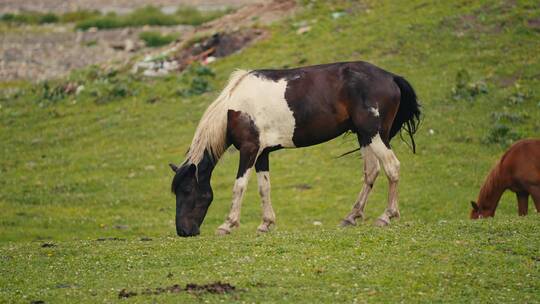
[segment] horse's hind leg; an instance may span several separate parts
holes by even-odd
[[[528,198],[529,194],[526,192],[518,192],[516,193],[518,204],[518,212],[519,216],[523,216],[527,215],[528,211]]]
[[[364,184],[362,189],[350,213],[342,220],[341,225],[343,227],[351,225],[356,225],[356,219],[359,218],[364,219],[364,209],[373,186],[376,179],[380,170],[379,162],[377,158],[373,152],[370,147],[362,147],[361,152],[363,157],[364,165]]]
[[[246,144],[240,148],[240,158],[239,167],[235,183],[233,189],[233,197],[230,211],[228,217],[222,225],[218,227],[216,233],[220,235],[229,234],[232,229],[239,226],[241,206],[243,196],[247,188],[250,171],[255,162],[258,151],[258,146],[251,144]]]
[[[372,140],[371,144],[369,146],[382,164],[389,182],[388,206],[381,216],[376,220],[375,225],[380,226],[387,226],[392,218],[399,218],[400,215],[398,205],[398,185],[399,179],[400,163],[393,151],[386,146],[378,133]]]
[[[528,189],[528,191],[532,197],[535,205],[535,207],[538,213],[540,213],[540,186],[530,186]]]
[[[275,224],[275,214],[272,207],[270,196],[270,188],[269,161],[269,153],[265,151],[258,157],[256,162],[255,167],[257,174],[259,193],[261,197],[262,217],[262,223],[258,226],[257,231],[262,232],[266,232],[270,231],[271,226]]]

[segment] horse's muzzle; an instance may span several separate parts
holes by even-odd
[[[185,229],[181,227],[177,227],[177,232],[178,236],[183,237],[190,237],[199,235],[200,233],[199,227],[196,225],[194,225],[190,228],[192,229]]]

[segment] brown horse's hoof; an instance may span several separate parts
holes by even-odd
[[[340,224],[339,226],[343,228],[352,226],[356,226],[356,222],[354,221],[352,221],[348,219],[343,219]]]
[[[389,225],[390,223],[383,219],[379,218],[374,222],[374,226],[379,227],[385,227]]]
[[[216,235],[222,236],[230,234],[231,232],[232,231],[228,230],[222,228],[218,228],[216,231]]]

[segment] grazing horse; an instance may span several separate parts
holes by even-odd
[[[498,203],[502,195],[506,190],[510,190],[516,193],[518,204],[518,213],[521,217],[528,214],[528,196],[532,196],[537,212],[540,212],[540,140],[529,139],[519,141],[512,145],[490,172],[487,177],[485,182],[480,191],[477,202],[471,201],[472,209],[470,215],[471,220],[486,217],[494,217]]]
[[[262,203],[262,222],[258,228],[259,232],[267,232],[276,221],[270,198],[269,153],[278,149],[304,147],[326,142],[348,131],[356,132],[364,162],[364,185],[352,210],[342,222],[343,226],[356,224],[356,218],[363,218],[363,211],[368,197],[382,164],[389,181],[388,207],[376,222],[380,225],[388,225],[391,218],[399,217],[398,200],[399,161],[390,147],[390,141],[403,127],[412,139],[413,152],[415,148],[413,135],[418,127],[420,112],[415,92],[405,79],[366,62],[343,62],[290,69],[272,70],[235,71],[231,76],[225,88],[204,114],[197,128],[185,161],[181,166],[170,165],[175,173],[171,188],[176,196],[176,229],[179,236],[197,236],[213,196],[210,180],[213,169],[224,152],[230,145],[234,145],[240,152],[239,165],[233,189],[233,197],[230,212],[224,223],[217,230],[217,234],[226,234],[239,225],[241,204],[251,169],[255,166]]]

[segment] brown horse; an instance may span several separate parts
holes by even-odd
[[[535,204],[537,212],[540,212],[540,140],[532,139],[517,141],[502,157],[496,166],[492,169],[480,191],[477,202],[472,201],[471,219],[487,217],[493,217],[499,201],[502,195],[506,190],[510,190],[516,193],[518,204],[518,214],[522,216],[526,215],[528,211],[528,198],[531,194]]]
[[[282,148],[296,148],[314,145],[330,140],[348,131],[354,132],[357,136],[361,152],[364,158],[364,185],[352,210],[343,220],[342,225],[356,225],[356,218],[363,218],[366,201],[381,167],[385,170],[389,183],[388,207],[378,219],[376,225],[389,225],[390,219],[399,217],[397,194],[400,164],[390,146],[390,141],[403,127],[411,138],[417,129],[420,113],[415,92],[412,87],[403,77],[393,74],[366,62],[344,62],[282,70],[268,70],[238,71],[232,74],[228,84],[219,96],[208,108],[199,123],[185,161],[181,166],[170,165],[175,173],[171,188],[176,196],[176,228],[178,236],[192,236],[197,235],[213,197],[210,181],[212,172],[222,154],[232,144],[239,150],[240,158],[230,212],[224,223],[216,231],[220,234],[227,234],[239,225],[241,204],[251,169],[255,166],[262,203],[262,222],[257,231],[266,232],[276,221],[270,198],[269,153]]]

